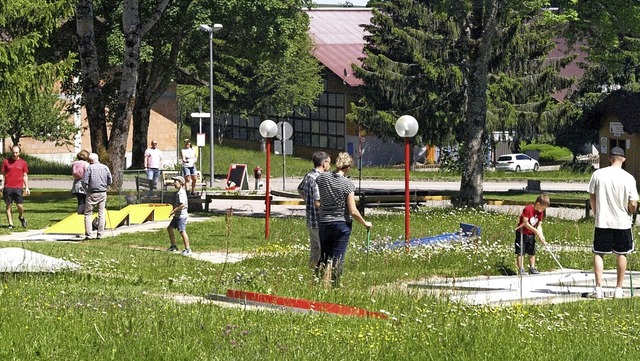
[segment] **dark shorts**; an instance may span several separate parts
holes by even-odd
[[[619,229],[595,228],[594,232],[593,253],[600,254],[630,254],[634,249],[633,235],[632,234],[631,229]]]
[[[23,204],[23,189],[21,188],[3,188],[3,198],[5,202],[6,205],[9,205],[13,203],[19,204]]]
[[[531,234],[531,235],[522,234],[518,231],[515,232],[515,255],[526,254],[533,256],[536,254],[535,239],[535,235]],[[524,250],[524,253],[521,253],[521,247],[520,249],[521,239],[521,235],[522,235],[522,242]]]

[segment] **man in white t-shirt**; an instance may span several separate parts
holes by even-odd
[[[602,289],[603,267],[603,254],[616,254],[617,266],[617,277],[616,288],[614,292],[614,299],[623,297],[622,285],[627,265],[626,255],[634,251],[634,245],[632,231],[632,216],[635,212],[637,207],[638,195],[635,178],[621,167],[626,160],[623,148],[613,147],[610,151],[609,158],[610,166],[596,170],[593,174],[589,183],[590,205],[595,217],[595,225],[593,245],[595,282],[595,290],[588,296],[592,298],[603,298]]]
[[[162,167],[162,151],[157,148],[157,142],[152,139],[150,148],[146,149],[144,156],[144,164],[147,176],[147,179],[154,181],[154,186],[157,186],[158,182],[159,182],[160,170]]]

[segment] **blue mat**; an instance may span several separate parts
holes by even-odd
[[[481,228],[472,224],[460,223],[460,231],[453,233],[444,233],[439,235],[413,239],[408,242],[409,247],[418,246],[430,245],[430,244],[447,242],[460,240],[471,237],[478,236],[481,234]],[[406,241],[396,241],[386,247],[390,249],[395,249],[408,246]]]

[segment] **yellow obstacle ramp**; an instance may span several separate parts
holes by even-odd
[[[170,219],[169,214],[172,210],[172,206],[167,204],[151,203],[145,203],[141,204],[129,205],[122,210],[127,210],[129,215],[129,222],[132,224],[139,224],[151,221],[161,221]]]
[[[112,229],[133,224],[139,224],[152,221],[160,221],[170,219],[169,214],[173,206],[166,204],[137,204],[128,206],[119,211],[107,210],[105,225],[105,229]],[[44,234],[73,234],[82,235],[85,233],[84,224],[84,215],[74,213],[61,221],[44,230]],[[92,220],[97,217],[97,213],[93,213]]]
[[[107,210],[106,212],[105,229],[113,229],[117,228],[121,226],[128,226],[130,223],[129,213],[126,209],[118,210]]]
[[[84,219],[84,215],[80,214],[72,214],[61,221],[48,228],[43,232],[46,234],[72,234],[83,235],[85,234]],[[96,217],[93,215],[92,219]]]

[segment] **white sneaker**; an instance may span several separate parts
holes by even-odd
[[[602,288],[596,288],[586,296],[589,298],[600,299],[604,298],[603,297]]]
[[[190,256],[192,253],[193,252],[189,249],[184,249],[181,253],[181,255],[186,256]]]
[[[624,293],[622,288],[616,288],[614,292],[613,298],[622,298],[624,297]]]

